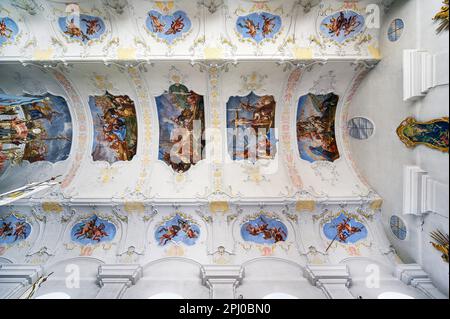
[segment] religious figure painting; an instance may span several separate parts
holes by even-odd
[[[60,17],[58,20],[58,26],[65,36],[69,38],[80,42],[86,44],[90,41],[99,39],[106,32],[106,27],[104,21],[99,17],[83,14],[77,15],[70,15],[66,17]]]
[[[0,219],[0,244],[13,244],[27,239],[31,232],[31,225],[24,220],[26,219],[20,219],[13,215],[11,215],[4,219]]]
[[[45,161],[53,163],[66,160],[70,154],[72,143],[72,121],[70,111],[66,101],[63,97],[56,96],[49,94],[41,96],[33,96],[29,95],[21,96],[14,96],[6,94],[0,94],[0,169],[8,164],[19,164],[25,161],[32,163],[40,161]]]
[[[365,20],[363,16],[355,12],[350,10],[342,11],[333,14],[328,16],[322,21],[320,26],[320,30],[324,36],[340,44],[354,37],[362,32],[364,28]]]
[[[146,21],[146,26],[149,31],[155,35],[160,39],[170,44],[184,35],[190,31],[192,24],[187,14],[183,11],[177,11],[170,15],[164,15],[157,11],[153,10],[148,13]]]
[[[323,231],[327,239],[331,240],[333,242],[337,241],[344,244],[353,244],[357,242],[366,238],[368,234],[367,228],[361,223],[350,217],[348,217],[343,213],[337,217],[332,220],[328,223],[323,226]]]
[[[106,91],[106,94],[99,96],[90,96],[89,102],[94,124],[94,140],[92,152],[93,161],[105,161],[112,164],[118,161],[131,161],[136,154],[137,150],[138,136],[138,127],[135,106],[134,102],[127,95],[115,96]]]
[[[159,125],[159,160],[163,161],[173,169],[176,173],[183,173],[187,171],[194,165],[204,158],[204,153],[205,141],[204,137],[205,125],[205,119],[204,100],[202,96],[189,89],[184,85],[180,84],[172,84],[168,91],[160,96],[156,97],[156,104],[158,113]]]
[[[287,228],[281,221],[269,217],[264,215],[260,215],[260,216],[245,223],[241,227],[241,235],[244,241],[253,242],[259,244],[275,244],[279,242],[283,242],[287,240],[288,232]]]
[[[297,119],[297,140],[301,159],[311,162],[320,161],[326,161],[333,162],[340,157],[335,136],[335,118],[339,97],[333,93],[323,95],[319,95],[309,94],[301,97],[298,104]]]
[[[273,39],[277,35],[280,30],[282,26],[282,20],[280,16],[275,15],[265,12],[260,13],[253,13],[246,16],[242,16],[238,17],[236,24],[237,32],[245,39],[249,39],[255,41],[257,44],[266,39]]]
[[[0,17],[0,47],[5,43],[14,41],[15,38],[19,32],[19,30],[18,26],[15,22],[15,21],[8,17]]]
[[[414,117],[410,117],[403,121],[397,129],[397,134],[403,143],[408,147],[413,148],[421,144],[433,149],[448,153],[449,151],[449,118],[447,117],[426,122],[418,122]]]
[[[229,154],[233,160],[248,160],[253,162],[259,159],[273,159],[276,154],[275,118],[276,102],[274,97],[270,95],[259,96],[252,92],[248,95],[244,97],[236,96],[230,97],[227,106],[227,136],[228,150]]]
[[[155,232],[155,238],[160,246],[165,246],[172,242],[177,244],[182,243],[188,246],[192,246],[195,245],[200,235],[200,227],[196,224],[188,219],[184,218],[177,214],[171,219],[167,221],[162,225],[157,228]]]
[[[116,234],[116,228],[114,224],[95,215],[74,225],[71,231],[71,240],[77,243],[82,245],[97,244],[103,242],[109,242],[113,240]]]

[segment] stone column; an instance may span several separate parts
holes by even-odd
[[[21,298],[26,291],[43,274],[43,270],[41,266],[36,265],[20,264],[0,264],[0,299],[16,299]]]
[[[137,281],[141,278],[143,274],[143,270],[141,266],[137,265],[125,265],[118,264],[114,265],[103,265],[99,266],[97,278],[98,278],[98,282],[101,288],[95,299],[120,299],[124,293],[130,286],[135,285]]]
[[[416,264],[399,264],[396,269],[396,277],[407,285],[409,285],[419,290],[428,297],[432,299],[448,299],[448,297],[441,293],[433,283],[430,278],[428,274],[424,271],[420,265]]]
[[[347,265],[306,265],[306,276],[311,283],[313,285],[321,289],[324,293],[329,299],[356,299],[350,292],[348,288],[351,284],[351,280]]]
[[[224,265],[208,265],[201,268],[202,280],[203,284],[207,286],[210,290],[210,295],[211,299],[236,299],[236,289],[242,282],[244,275],[244,268],[238,265],[236,266],[232,265],[228,266]]]

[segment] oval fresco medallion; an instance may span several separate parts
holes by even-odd
[[[97,244],[103,242],[109,242],[113,240],[116,234],[116,226],[112,223],[106,220],[102,219],[95,215],[78,223],[74,225],[71,231],[71,240],[77,243],[82,245]]]
[[[15,22],[15,21],[8,17],[0,17],[0,46],[8,42],[13,42],[19,32],[19,30],[18,26]]]
[[[367,228],[361,223],[350,217],[347,217],[343,212],[341,215],[327,223],[323,227],[323,231],[327,239],[345,244],[353,244],[357,242],[366,238],[368,234]]]
[[[190,31],[192,25],[191,21],[188,16],[184,11],[177,11],[170,15],[164,15],[156,10],[151,10],[148,14],[146,21],[146,26],[149,31],[160,39],[169,44],[171,44],[176,40],[180,38]]]
[[[365,23],[365,18],[361,15],[353,11],[349,10],[341,11],[328,16],[321,21],[320,29],[321,33],[326,37],[340,44],[348,40],[353,38],[357,35],[363,31]]]
[[[31,225],[24,220],[26,219],[20,219],[13,215],[12,215],[4,219],[0,219],[0,244],[14,244],[21,241],[26,240],[29,236],[31,232]]]
[[[182,243],[188,246],[192,246],[195,245],[200,235],[200,227],[196,224],[188,219],[184,218],[177,214],[172,218],[156,229],[155,234],[155,238],[160,246],[165,246],[170,243],[174,243],[177,244]]]
[[[264,215],[261,215],[256,218],[248,221],[241,226],[241,235],[244,241],[257,243],[258,244],[274,244],[286,241],[288,234],[287,226],[280,221],[269,217]]]
[[[278,34],[281,29],[282,25],[282,20],[280,16],[274,15],[270,13],[264,12],[259,13],[253,13],[246,16],[242,16],[238,17],[236,24],[237,31],[244,39],[248,39],[253,40],[258,43],[266,39],[272,39]]]
[[[58,20],[58,26],[65,36],[69,38],[80,42],[86,44],[93,40],[97,40],[106,32],[106,27],[104,21],[99,17],[81,14],[78,16],[73,15],[65,17],[60,17]]]

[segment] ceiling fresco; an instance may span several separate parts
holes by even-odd
[[[0,207],[0,259],[20,264],[44,265],[47,272],[59,271],[75,260],[98,280],[98,266],[140,267],[138,277],[146,278],[140,289],[153,289],[148,280],[167,281],[167,273],[184,278],[195,272],[195,280],[180,286],[207,285],[198,278],[208,273],[203,266],[258,268],[262,271],[248,281],[267,277],[267,269],[276,269],[280,281],[295,285],[308,281],[310,268],[325,266],[347,270],[347,263],[362,260],[389,267],[389,280],[400,259],[379,224],[383,200],[363,178],[349,146],[349,110],[362,82],[380,60],[379,29],[370,27],[370,12],[365,9],[374,1],[321,1],[310,7],[297,0],[245,1],[225,1],[216,7],[206,1],[129,1],[122,7],[120,2],[80,1],[79,6],[56,1],[37,1],[37,6],[25,9],[8,0],[0,3],[0,74],[0,112],[0,194],[18,195],[17,189],[28,184],[18,198]],[[397,132],[402,142],[410,147],[420,144],[448,150],[448,117],[425,123],[409,120],[402,123]],[[41,180],[50,183],[44,190],[21,196]],[[285,274],[294,266],[295,280]],[[102,289],[97,283],[88,293]],[[314,293],[323,294],[313,283]]]

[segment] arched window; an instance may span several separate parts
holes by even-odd
[[[53,292],[55,293],[50,293],[39,296],[34,299],[71,299],[70,295],[67,294],[63,292]]]
[[[378,297],[378,299],[415,299],[415,298],[408,295],[402,293],[392,292],[383,292],[385,293],[381,293]]]
[[[407,235],[407,231],[406,226],[402,219],[401,220],[399,216],[393,215],[390,219],[390,227],[393,234],[400,240],[405,240]]]
[[[147,299],[185,299],[182,296],[174,293],[169,293],[163,292],[165,293],[159,293],[152,296]]]
[[[282,293],[272,293],[264,297],[262,298],[264,299],[300,299],[296,297],[288,294]]]
[[[395,42],[399,40],[402,35],[404,28],[404,23],[402,19],[397,19],[399,18],[395,19],[390,23],[388,30],[388,38],[391,42]]]
[[[371,121],[366,118],[362,117],[357,117],[350,119],[347,125],[348,127],[349,135],[354,138],[356,139],[363,140],[367,139],[371,136],[373,135],[374,129],[374,125]]]

